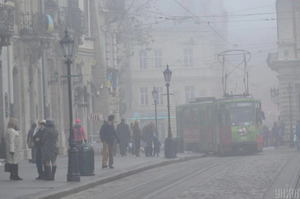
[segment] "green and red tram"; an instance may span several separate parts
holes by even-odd
[[[261,104],[260,100],[249,97],[241,96],[236,96],[219,99],[211,98],[199,98],[193,103],[181,105],[176,107],[177,133],[178,138],[181,142],[181,144],[185,150],[200,152],[213,152],[219,154],[229,154],[241,151],[244,151],[250,153],[261,151],[263,146],[262,129],[262,123],[263,113],[261,110]]]

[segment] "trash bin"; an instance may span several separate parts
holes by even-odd
[[[94,175],[94,151],[92,146],[88,144],[83,144],[78,147],[79,169],[79,171],[81,176],[90,176]]]

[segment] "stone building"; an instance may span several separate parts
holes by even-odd
[[[128,62],[129,68],[123,81],[128,83],[120,85],[126,92],[126,97],[124,101],[127,106],[126,118],[130,121],[136,120],[140,120],[141,126],[154,121],[155,117],[154,112],[154,101],[151,93],[154,87],[158,90],[159,96],[157,105],[158,131],[161,140],[165,139],[168,130],[167,125],[167,102],[165,82],[163,72],[168,64],[171,71],[173,72],[170,87],[171,126],[173,134],[176,138],[176,120],[175,107],[180,104],[188,103],[198,97],[222,97],[221,67],[216,55],[226,49],[226,44],[220,40],[219,36],[213,32],[210,26],[206,23],[200,22],[196,16],[184,17],[191,14],[184,15],[184,8],[170,6],[164,14],[168,16],[178,16],[173,18],[163,19],[161,25],[159,21],[154,23],[151,33],[153,40],[149,45],[133,46],[131,49],[132,55]],[[209,3],[201,1],[196,1],[187,8],[199,15],[221,15],[225,14],[222,0]],[[226,37],[227,33],[226,24],[222,24],[217,30],[225,30],[220,33]],[[208,10],[215,10],[213,13]],[[170,14],[173,10],[175,13]]]
[[[295,131],[296,121],[300,119],[300,70],[299,66],[300,62],[299,58],[300,54],[300,21],[299,17],[300,13],[300,0],[276,0],[277,17],[278,47],[277,53],[270,53],[267,60],[269,67],[278,73],[279,87],[279,104],[280,120],[285,123],[285,140],[287,141],[291,140]]]
[[[59,132],[59,147],[61,153],[66,153],[68,146],[69,128],[69,120],[67,80],[67,68],[64,61],[59,43],[66,27],[75,41],[75,47],[72,67],[72,95],[73,117],[81,119],[88,135],[97,135],[103,120],[109,114],[118,112],[117,80],[112,81],[111,76],[115,76],[118,72],[116,61],[115,41],[112,18],[119,15],[123,9],[122,3],[117,6],[108,0],[64,0],[60,1],[50,0],[31,0],[9,1],[0,0],[0,34],[2,51],[1,56],[0,87],[0,135],[1,141],[0,148],[3,155],[3,138],[9,116],[19,118],[23,139],[24,159],[29,158],[30,154],[26,142],[27,133],[32,123],[44,118],[50,117],[54,118],[56,127]],[[109,80],[113,84],[108,84]]]

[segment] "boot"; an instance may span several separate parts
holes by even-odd
[[[24,180],[18,176],[18,164],[16,164],[14,165],[15,169],[14,167],[15,173],[15,180]]]
[[[57,166],[52,166],[52,173],[51,180],[54,180],[55,179],[55,175]]]
[[[12,181],[13,180],[15,180],[15,175],[13,171],[11,169],[10,173],[10,177],[8,178]]]
[[[52,178],[51,167],[49,166],[45,166],[44,170],[45,168],[45,175],[44,180],[48,181],[52,180]]]

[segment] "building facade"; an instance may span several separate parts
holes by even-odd
[[[32,123],[45,118],[52,117],[59,132],[59,147],[62,154],[66,153],[68,146],[68,139],[70,130],[69,121],[67,76],[67,68],[64,62],[59,42],[63,36],[66,27],[75,41],[72,68],[72,102],[74,119],[80,118],[88,136],[97,135],[101,125],[106,116],[118,113],[118,96],[116,92],[118,84],[116,79],[110,78],[118,73],[117,64],[110,64],[116,62],[115,40],[112,35],[114,36],[113,23],[109,23],[114,16],[119,16],[123,8],[121,3],[118,7],[109,0],[65,0],[61,1],[49,0],[31,0],[9,1],[0,0],[1,22],[0,34],[2,51],[1,56],[0,87],[0,135],[1,141],[0,145],[2,156],[4,143],[3,139],[8,119],[13,116],[19,120],[23,137],[22,146],[24,153],[23,159],[31,158],[26,141],[27,133]]]
[[[218,42],[220,38],[214,33],[208,24],[204,23],[199,23],[199,18],[193,17],[187,21],[185,17],[177,19],[170,18],[168,23],[154,25],[151,31],[153,41],[148,45],[133,46],[131,49],[132,55],[128,61],[129,69],[126,75],[127,83],[122,85],[126,91],[126,102],[127,108],[126,117],[130,121],[139,120],[142,126],[155,120],[154,107],[154,101],[151,93],[154,87],[158,90],[159,97],[157,103],[157,110],[158,124],[157,128],[160,139],[164,140],[168,132],[168,120],[166,88],[163,72],[169,64],[169,69],[173,72],[170,84],[170,89],[171,125],[173,136],[176,136],[176,118],[175,107],[180,104],[188,103],[193,100],[199,97],[222,97],[221,66],[217,59],[216,55],[226,49],[226,43]],[[224,15],[223,5],[223,1],[216,1],[212,3],[205,3],[201,1],[195,1],[194,9],[197,10],[197,6],[201,7],[202,13],[196,13],[200,15],[217,14],[215,13],[210,13],[211,8],[220,15]],[[226,35],[226,24],[219,28],[225,31],[221,34]]]
[[[300,14],[300,0],[276,0],[277,18],[278,46],[278,53],[270,53],[267,60],[269,67],[278,73],[279,87],[278,91],[279,93],[279,104],[280,120],[285,123],[285,141],[292,141],[295,130],[296,123],[300,118],[300,66],[300,58],[299,60],[300,52],[300,22],[299,18]]]

